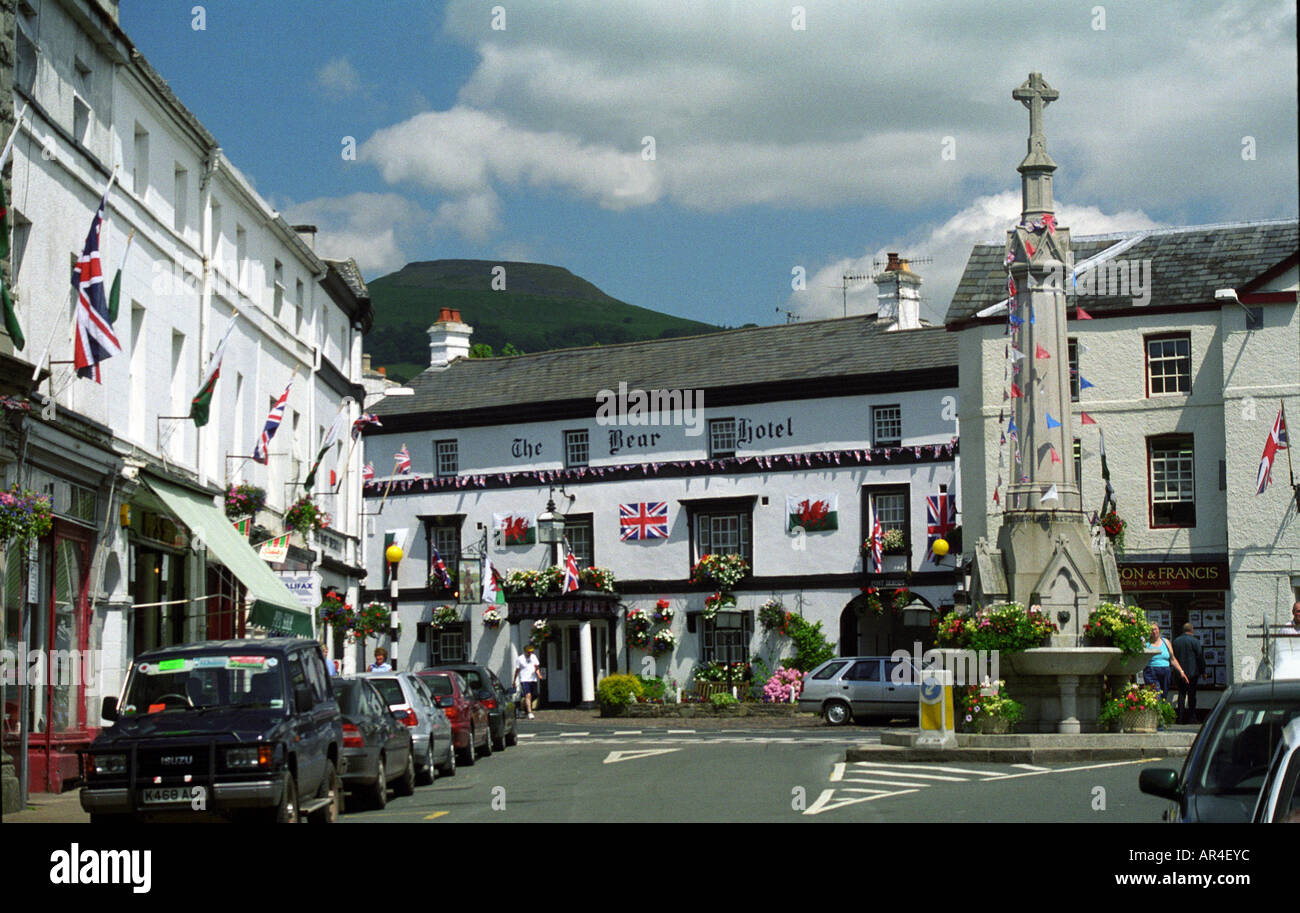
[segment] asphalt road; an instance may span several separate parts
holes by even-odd
[[[1158,822],[1166,803],[1138,792],[1137,777],[1142,766],[1161,766],[1151,761],[1042,765],[901,763],[897,761],[845,763],[845,748],[879,739],[875,729],[699,731],[584,729],[577,726],[524,732],[518,746],[494,755],[401,799],[392,799],[383,811],[361,811],[344,816],[344,822],[583,822],[587,823],[760,822]]]

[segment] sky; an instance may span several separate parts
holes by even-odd
[[[317,250],[328,257],[355,257],[369,281],[412,261],[448,258],[543,262],[566,267],[616,298],[655,310],[729,326],[874,312],[875,285],[842,277],[878,272],[888,250],[916,259],[926,319],[940,322],[974,243],[1001,239],[1021,211],[1017,165],[1025,155],[1029,113],[1010,93],[1035,70],[1061,93],[1044,117],[1060,224],[1077,236],[1154,227],[1298,216],[1296,7],[1290,0],[1090,2],[789,0],[477,0],[121,0],[121,26],[264,197],[291,221],[318,225]]]

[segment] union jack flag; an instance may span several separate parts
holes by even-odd
[[[373,462],[368,462],[363,469],[363,481],[372,481],[375,476],[375,472]]]
[[[1278,450],[1287,449],[1288,441],[1286,426],[1283,412],[1281,407],[1270,432],[1259,466],[1257,482],[1257,494],[1262,494],[1272,481],[1271,472],[1275,457]]]
[[[956,514],[955,501],[952,495],[946,492],[926,497],[927,511],[927,519],[928,549],[934,562],[939,563],[942,559],[933,553],[933,543],[938,539],[947,535],[956,527]]]
[[[411,457],[405,444],[395,455],[396,467],[399,474],[410,474],[412,470]]]
[[[358,419],[353,422],[351,434],[354,441],[361,435],[363,428],[367,425],[373,425],[377,427],[383,427],[376,414],[371,413],[363,413]]]
[[[269,459],[269,443],[276,433],[283,419],[288,396],[292,385],[292,380],[280,398],[272,406],[251,458],[258,463],[267,464]]]
[[[876,573],[880,573],[883,565],[883,532],[878,516],[874,521],[870,539],[870,544],[871,556]]]
[[[97,384],[101,382],[100,362],[121,352],[121,347],[110,322],[108,303],[104,292],[100,251],[100,236],[105,212],[106,196],[101,201],[92,222],[81,257],[77,261],[70,279],[78,297],[76,312],[76,335],[74,351],[74,364],[79,377],[94,379]]]
[[[433,573],[436,574],[443,588],[450,590],[452,587],[452,582],[446,566],[437,549],[431,546],[432,555]]]
[[[579,573],[577,563],[573,552],[569,549],[566,540],[566,551],[567,553],[565,574],[563,586],[563,592],[571,592],[579,589]]]
[[[619,505],[620,517],[620,537],[622,541],[651,539],[668,537],[668,506],[665,502],[644,502]]]

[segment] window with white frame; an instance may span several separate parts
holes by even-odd
[[[1150,478],[1151,527],[1195,527],[1195,491],[1193,438],[1188,435],[1148,438],[1148,455]]]
[[[458,472],[458,442],[453,440],[435,442],[435,471],[438,476],[455,476]]]
[[[736,451],[737,441],[736,422],[734,418],[712,419],[708,422],[709,441],[709,458],[720,458],[734,456]]]
[[[589,439],[588,430],[583,430],[564,431],[564,442],[565,464],[566,468],[576,468],[589,466]]]
[[[871,520],[873,524],[878,520],[883,532],[893,529],[901,530],[906,537],[907,529],[907,496],[905,492],[896,491],[871,492]]]
[[[873,437],[872,442],[874,446],[895,446],[900,444],[902,439],[901,426],[901,405],[885,405],[872,407]]]
[[[590,515],[578,516],[569,515],[565,520],[564,535],[579,567],[584,568],[594,566],[594,547],[593,522]]]
[[[695,553],[691,564],[698,562],[701,557],[707,554],[724,555],[739,554],[752,566],[753,561],[751,509],[696,513],[694,517]]]
[[[1190,393],[1191,369],[1190,344],[1190,333],[1145,337],[1147,364],[1148,396]]]

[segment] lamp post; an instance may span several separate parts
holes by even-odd
[[[554,486],[552,486],[548,495],[548,502],[545,511],[537,517],[538,538],[540,542],[551,545],[552,565],[559,565],[558,544],[563,541],[565,524],[566,519],[564,514],[557,512],[555,503],[553,499]],[[573,500],[576,496],[568,495],[569,499]],[[562,494],[566,494],[561,487]]]
[[[385,556],[389,565],[390,599],[390,617],[389,624],[390,648],[390,657],[394,670],[398,669],[396,651],[396,632],[398,613],[398,594],[399,590],[397,577],[399,564],[404,555],[402,548],[396,544],[392,544],[386,549]]]

